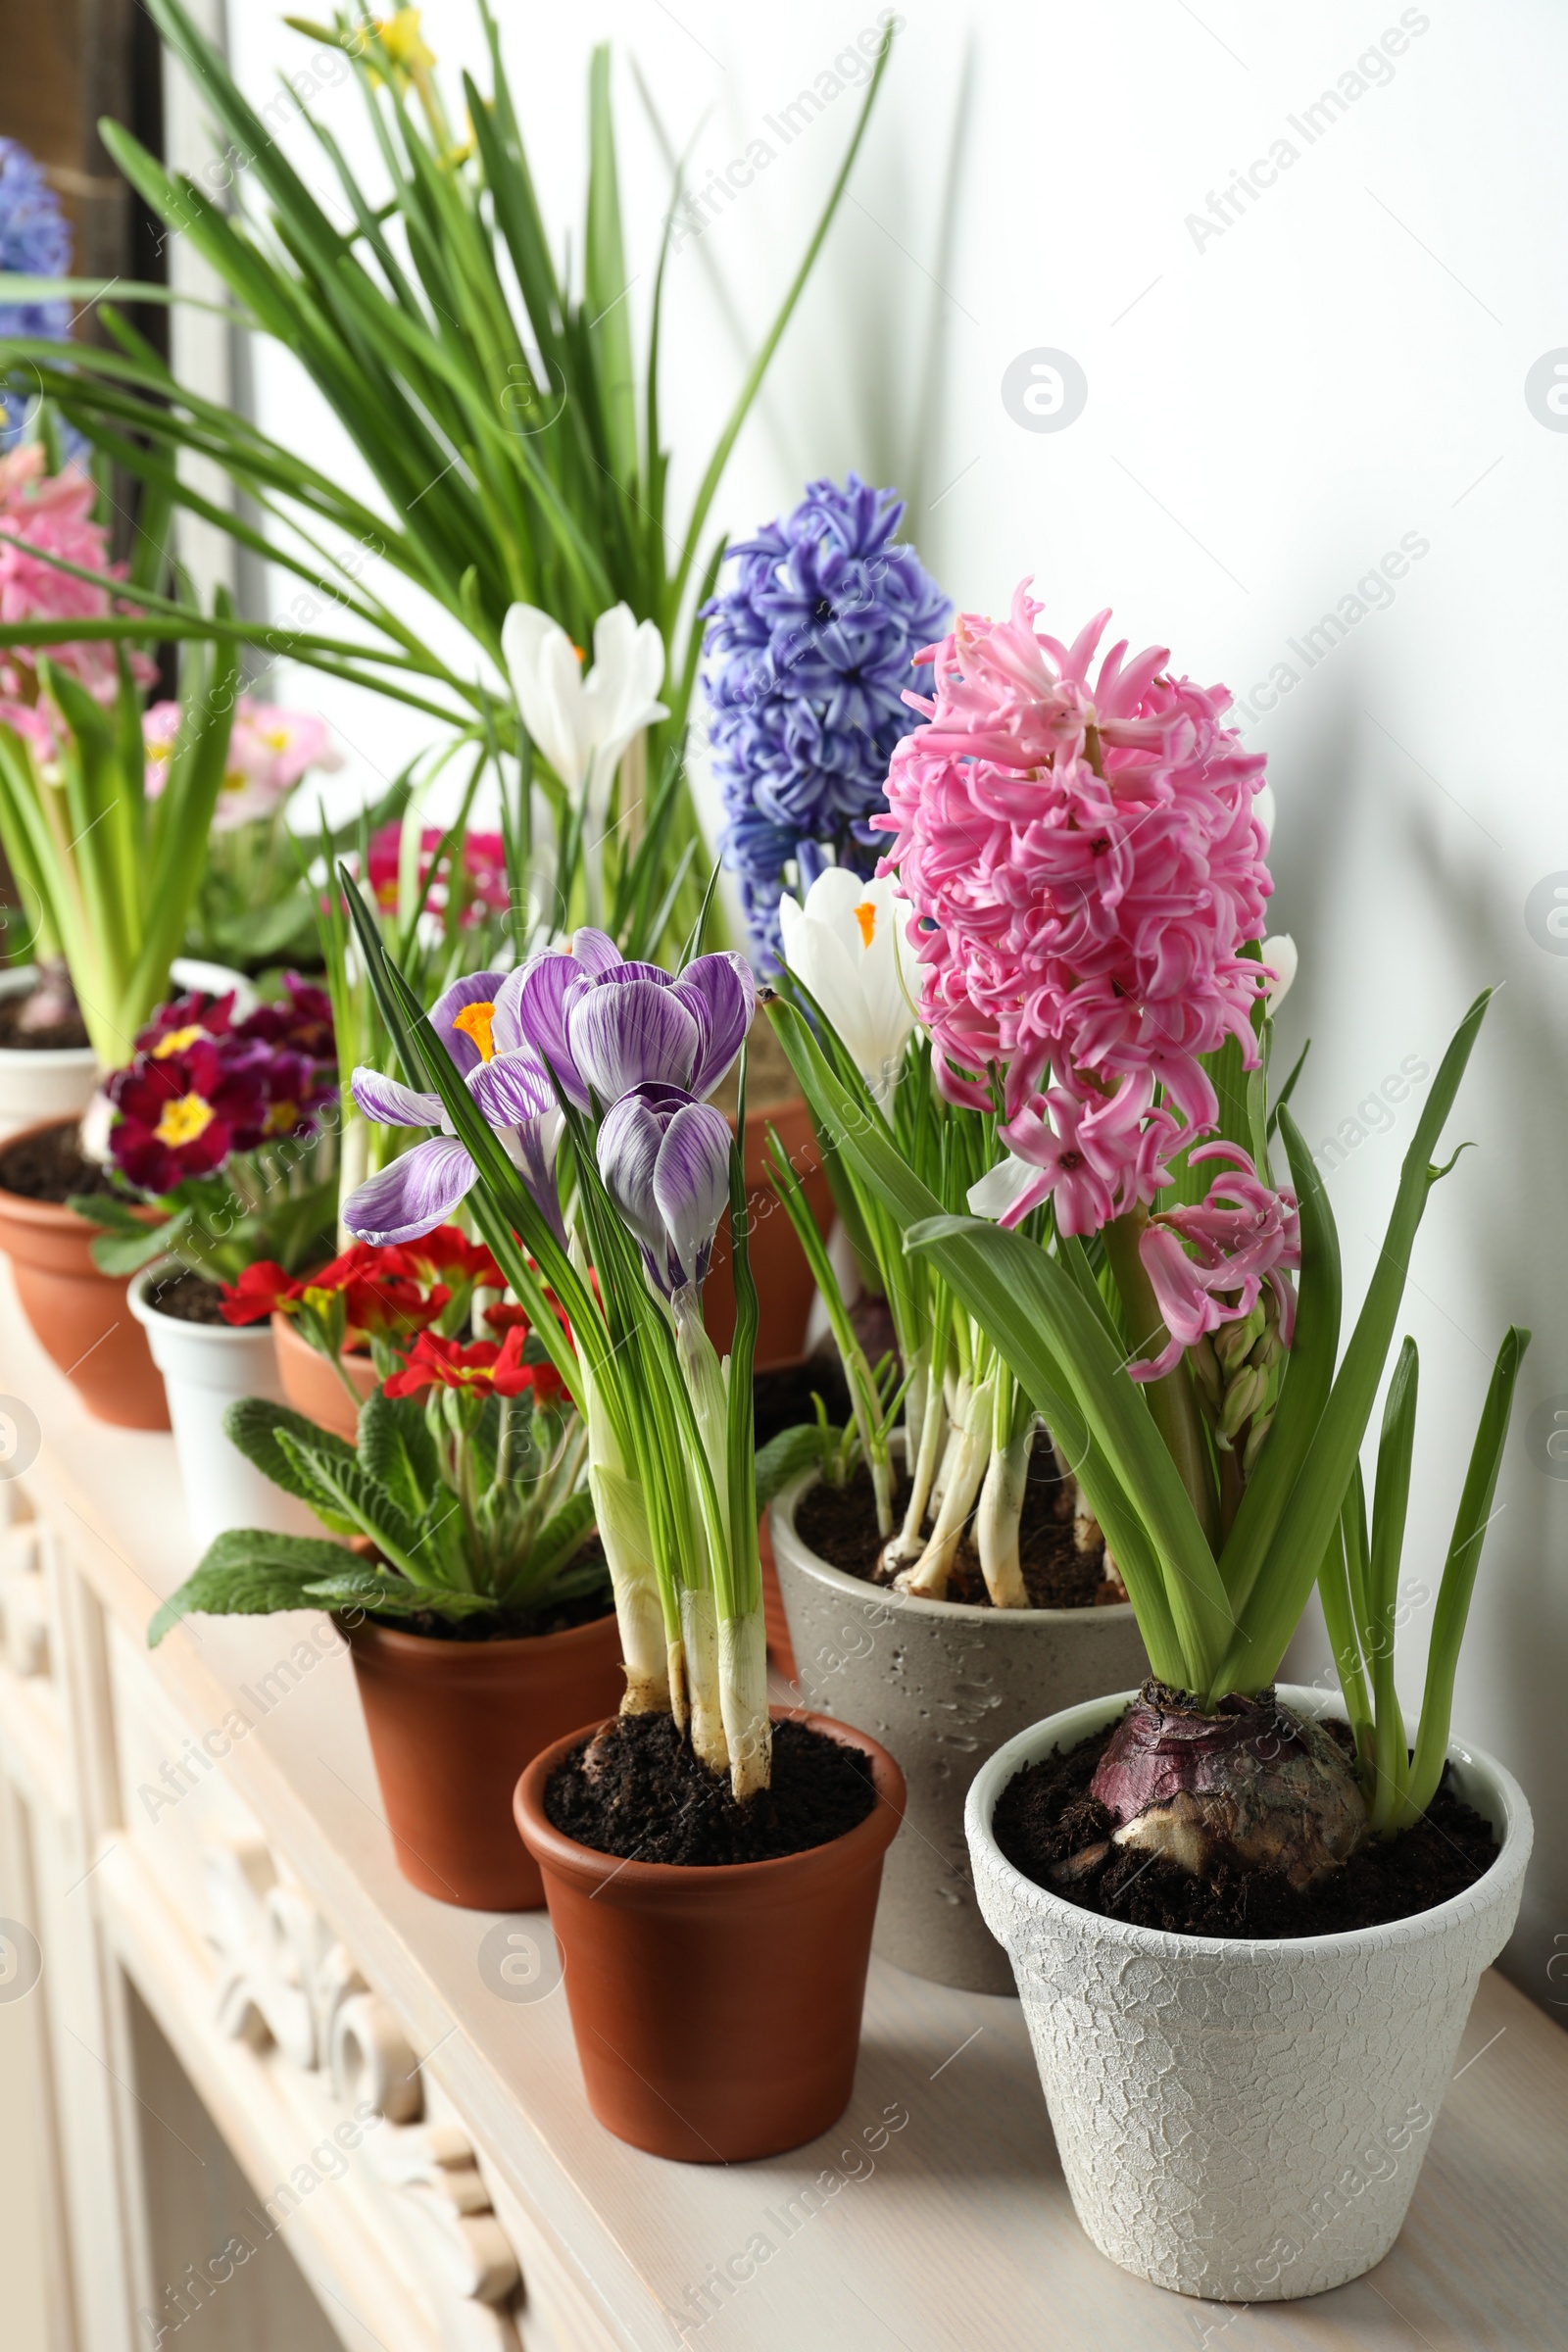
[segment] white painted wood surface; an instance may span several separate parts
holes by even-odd
[[[35,1898],[45,1975],[27,2002],[49,2062],[45,2134],[60,2156],[41,2191],[72,2296],[48,2352],[112,2352],[155,2341],[135,2312],[168,2307],[170,2184],[192,2159],[177,2146],[183,2085],[150,2066],[129,1984],[249,2186],[248,2224],[220,2197],[186,2204],[183,2263],[219,2258],[232,2230],[272,2230],[338,2341],[395,2352],[651,2352],[688,2340],[714,2352],[854,2346],[857,2352],[941,2352],[986,2342],[1016,2352],[1185,2352],[1225,2341],[1227,2350],[1558,2352],[1568,2307],[1568,2042],[1495,1975],[1485,1980],[1402,2240],[1376,2274],[1311,2304],[1236,2311],[1174,2299],[1118,2273],[1088,2247],[1067,2203],[1016,2002],[947,1991],[874,1962],[857,2090],[842,2126],[808,2150],[762,2165],[688,2169],[643,2157],[605,2134],[586,2112],[562,1991],[515,2001],[496,1968],[508,1933],[552,1948],[542,1917],[501,1922],[423,1898],[396,1874],[347,1659],[322,1618],[200,1621],[147,1655],[146,1615],[191,1565],[170,1441],[90,1423],[2,1296],[0,1299],[0,1385],[29,1401],[44,1430],[40,1457],[6,1493],[35,1509],[45,1534],[5,1538],[38,1583],[0,1601],[0,1775],[30,1838],[36,1898],[0,1854],[0,1912]],[[270,2289],[276,2324],[259,2321],[260,2243],[171,2344],[317,2352],[290,2310],[295,2277]],[[378,2096],[385,2105],[339,2168],[332,2134]]]

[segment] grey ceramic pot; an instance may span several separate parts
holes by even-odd
[[[880,1956],[917,1975],[960,1988],[1006,1994],[1015,1990],[1010,1963],[977,1908],[964,1831],[964,1798],[977,1772],[997,1749],[1044,1716],[1142,1682],[1150,1669],[1130,1605],[1048,1610],[1003,1610],[906,1597],[835,1569],[808,1548],[796,1532],[796,1507],[816,1480],[814,1472],[784,1492],[770,1508],[771,1543],[805,1702],[877,1738],[899,1761],[908,1785],[904,1823],[886,1858],[873,1947]]]

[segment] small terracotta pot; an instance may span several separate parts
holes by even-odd
[[[283,1399],[298,1412],[351,1444],[357,1441],[358,1415],[330,1361],[301,1337],[289,1316],[275,1312],[270,1319]],[[378,1381],[369,1355],[346,1354],[343,1361],[362,1403],[373,1393]]]
[[[805,1353],[807,1327],[816,1291],[805,1254],[767,1177],[769,1162],[766,1138],[769,1125],[775,1128],[792,1164],[805,1177],[807,1200],[819,1231],[826,1236],[834,1216],[831,1191],[821,1165],[809,1113],[803,1099],[796,1098],[750,1112],[746,1122],[744,1168],[750,1215],[749,1255],[760,1298],[756,1368],[762,1371],[797,1359]],[[728,1216],[719,1228],[703,1298],[705,1327],[721,1356],[733,1338],[735,1309]]]
[[[127,1300],[128,1278],[104,1275],[91,1260],[91,1244],[99,1229],[64,1206],[0,1190],[0,1248],[11,1259],[18,1298],[39,1343],[76,1389],[92,1415],[113,1425],[166,1431],[171,1424],[163,1381],[153,1361],[144,1331],[131,1312]],[[64,1123],[47,1119],[5,1141],[12,1144]],[[157,1224],[157,1212],[148,1211],[146,1222]]]
[[[544,1790],[555,1770],[600,1727],[588,1725],[535,1757],[516,1786],[516,1824],[542,1871],[590,2107],[608,2131],[649,2153],[688,2162],[730,2162],[775,2155],[814,2138],[841,2116],[852,2094],[870,1944],[883,1859],[902,1820],[905,1787],[900,1767],[875,1740],[825,1716],[807,1714],[798,1719],[857,1750],[870,1765],[878,1798],[864,1822],[830,1843],[775,1860],[710,1867],[642,1863],[591,1849],[553,1828],[544,1811]]]
[[[340,1625],[350,1647],[397,1864],[409,1883],[440,1900],[467,1908],[500,1911],[538,1909],[545,1901],[540,1870],[517,1839],[510,1806],[517,1775],[542,1748],[562,1741],[566,1727],[616,1709],[624,1687],[617,1623],[613,1613],[588,1624],[538,1638],[472,1642],[432,1639],[363,1622]]]

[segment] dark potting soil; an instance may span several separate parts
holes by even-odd
[[[545,1788],[545,1812],[554,1827],[587,1846],[629,1859],[702,1867],[774,1859],[833,1841],[865,1820],[876,1800],[869,1766],[858,1752],[807,1725],[788,1719],[773,1725],[771,1785],[742,1806],[732,1798],[728,1780],[715,1777],[697,1756],[668,1714],[622,1715],[559,1768]]]
[[[38,1052],[84,1049],[90,1042],[79,1012],[37,1028],[24,1029],[20,1025],[24,1010],[30,1000],[24,996],[11,996],[0,1000],[0,1050]]]
[[[1494,1861],[1498,1849],[1491,1827],[1456,1794],[1449,1768],[1423,1819],[1391,1840],[1373,1839],[1312,1886],[1297,1890],[1282,1873],[1222,1862],[1211,1879],[1199,1879],[1171,1860],[1108,1843],[1112,1816],[1087,1792],[1114,1723],[1065,1752],[1058,1749],[1021,1771],[1002,1792],[992,1822],[998,1844],[1008,1860],[1035,1884],[1084,1909],[1150,1928],[1200,1936],[1294,1939],[1353,1931],[1405,1918],[1432,1908],[1471,1886]],[[1103,1858],[1070,1879],[1058,1874],[1067,1859],[1103,1843]],[[1331,1719],[1324,1726],[1349,1747],[1348,1729]]]
[[[754,1376],[754,1412],[756,1445],[760,1448],[785,1430],[814,1422],[813,1393],[821,1396],[830,1421],[842,1426],[851,1409],[848,1387],[835,1349],[831,1356],[816,1355],[760,1372]]]
[[[1020,1527],[1020,1561],[1031,1607],[1069,1608],[1108,1605],[1125,1600],[1125,1590],[1105,1577],[1102,1546],[1085,1554],[1075,1547],[1072,1517],[1059,1515],[1065,1494],[1052,1455],[1042,1446],[1034,1460],[1052,1475],[1030,1476]],[[889,1585],[894,1579],[877,1565],[884,1541],[878,1532],[871,1476],[862,1462],[843,1490],[819,1484],[807,1494],[797,1509],[796,1526],[803,1541],[830,1565],[872,1584]],[[985,1607],[991,1605],[973,1537],[967,1534],[959,1545],[946,1598],[953,1602]],[[909,1481],[901,1479],[895,1498],[895,1522],[901,1523],[909,1493]]]
[[[63,1205],[72,1195],[107,1194],[114,1190],[106,1169],[80,1154],[77,1122],[68,1121],[9,1143],[0,1152],[0,1189],[38,1201]]]
[[[224,1327],[221,1311],[223,1290],[221,1285],[190,1269],[180,1269],[148,1286],[147,1300],[155,1311],[172,1318],[198,1325]]]

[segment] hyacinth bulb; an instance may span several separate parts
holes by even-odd
[[[1208,1715],[1190,1697],[1150,1680],[1110,1738],[1089,1792],[1113,1818],[1112,1842],[1161,1855],[1198,1877],[1209,1877],[1223,1861],[1281,1872],[1298,1889],[1309,1886],[1348,1859],[1367,1835],[1368,1816],[1351,1758],[1316,1721],[1295,1714],[1270,1691],[1254,1696],[1229,1695]]]

